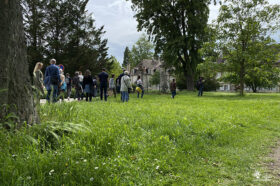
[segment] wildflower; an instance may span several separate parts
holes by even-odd
[[[66,168],[68,165],[68,163],[65,163]]]
[[[91,182],[95,180],[94,179],[92,176],[90,179]]]
[[[95,167],[95,170],[98,170],[99,168],[100,167]]]
[[[158,171],[159,167],[159,166],[157,166],[156,168]]]
[[[108,145],[111,145],[111,143],[108,143]]]
[[[52,173],[54,173],[54,169],[53,169],[51,170],[50,170],[49,174],[51,177]]]
[[[27,180],[31,180],[31,176],[27,176]]]
[[[87,162],[86,158],[85,160],[84,158],[83,162]]]
[[[106,163],[103,163],[103,165],[106,165]]]

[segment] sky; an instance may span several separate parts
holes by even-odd
[[[137,31],[137,20],[133,17],[134,13],[131,9],[131,2],[124,0],[89,0],[88,7],[87,5],[88,12],[92,14],[96,22],[96,26],[100,28],[103,24],[106,32],[104,36],[105,39],[108,39],[109,55],[112,55],[116,57],[121,64],[123,60],[123,54],[126,46],[131,47],[138,39],[142,33]],[[209,22],[217,18],[219,10],[219,5],[210,5],[210,13]],[[280,0],[267,0],[272,4],[280,4]],[[279,39],[280,33],[273,38],[279,40]]]

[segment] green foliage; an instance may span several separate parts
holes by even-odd
[[[138,40],[135,44],[136,45],[133,45],[131,50],[129,54],[128,54],[130,59],[131,67],[135,67],[136,66],[141,62],[146,59],[152,59],[154,55],[153,51],[154,49],[154,45],[150,42],[145,34],[143,34]]]
[[[131,61],[131,56],[130,51],[128,47],[125,48],[124,56],[123,60],[122,67],[126,68],[128,64],[132,63],[131,62],[130,59]]]
[[[48,66],[50,58],[55,58],[58,64],[63,64],[66,71],[73,75],[75,71],[79,70],[83,72],[87,69],[91,70],[93,74],[100,72],[102,68],[111,69],[111,64],[108,57],[107,50],[108,52],[107,40],[102,38],[105,32],[104,27],[96,28],[92,16],[87,13],[86,6],[89,0],[73,0],[65,1],[61,0],[55,1],[49,1],[42,0],[38,1],[32,0],[25,0],[22,2],[24,9],[24,19],[28,53],[28,59],[30,66],[30,71],[32,71],[36,62],[42,61]]]
[[[221,48],[223,52],[223,57],[226,61],[226,71],[230,72],[226,78],[240,87],[240,94],[243,95],[245,82],[248,86],[261,87],[266,87],[274,81],[274,77],[278,76],[278,72],[274,70],[273,62],[277,60],[277,55],[272,49],[273,40],[270,39],[269,35],[279,28],[279,24],[278,20],[280,16],[280,5],[269,5],[268,0],[241,0],[243,1],[235,0],[226,0],[220,9],[220,13],[217,22],[217,26]],[[257,77],[255,73],[259,73]]]
[[[123,71],[121,66],[117,59],[113,56],[111,56],[111,60],[112,66],[110,72],[111,76],[113,74],[115,74],[115,77],[119,77],[117,76],[123,72]]]
[[[205,78],[204,87],[204,91],[216,91],[219,87],[220,89],[220,85],[219,82],[215,79],[217,78]]]
[[[153,85],[159,85],[160,83],[160,72],[158,71],[156,71],[152,76],[150,80],[150,84]]]
[[[109,98],[107,103],[99,101],[94,103],[78,102],[66,104],[59,104],[43,105],[41,109],[42,124],[31,127],[23,127],[20,131],[10,132],[0,129],[0,185],[121,185],[260,185],[278,185],[272,180],[266,179],[266,171],[261,166],[262,157],[268,154],[272,145],[279,137],[279,122],[280,118],[279,99],[277,94],[249,94],[244,97],[239,97],[234,94],[212,93],[206,93],[204,97],[198,98],[195,93],[180,93],[174,100],[168,95],[147,95],[142,99],[137,99],[135,94],[130,95],[130,101],[124,105],[119,99]],[[261,178],[257,179],[253,176],[256,171],[261,172]]]
[[[204,0],[200,1],[194,0],[166,1],[144,0],[132,0],[132,7],[136,14],[135,16],[138,22],[138,29],[147,31],[151,38],[156,43],[156,52],[161,53],[164,60],[168,65],[181,70],[186,79],[187,88],[190,90],[194,90],[194,84],[196,73],[197,64],[201,63],[202,61],[199,51],[203,43],[208,38],[206,30],[209,14],[209,9],[208,5],[213,1],[209,0]]]

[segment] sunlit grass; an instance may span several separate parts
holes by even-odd
[[[31,128],[25,128],[15,133],[0,132],[0,182],[4,185],[120,185],[162,185],[167,184],[186,185],[190,184],[199,185],[234,184],[238,185],[263,183],[252,175],[257,171],[263,172],[263,167],[259,165],[263,157],[267,155],[270,148],[280,136],[280,100],[278,94],[251,94],[241,97],[234,94],[214,93],[207,93],[201,98],[192,93],[182,93],[172,100],[169,95],[145,95],[144,99],[138,99],[132,94],[129,103],[121,103],[119,99],[110,98],[108,102],[94,101],[90,103],[80,102],[42,106],[41,113],[42,124]]]

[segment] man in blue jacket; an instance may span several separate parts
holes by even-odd
[[[55,59],[51,59],[50,62],[51,65],[46,68],[45,75],[45,83],[48,93],[46,98],[49,103],[50,101],[50,95],[52,91],[53,93],[53,97],[52,102],[56,102],[57,100],[58,90],[60,82],[61,82],[59,68],[60,67],[56,66],[56,61]]]
[[[106,72],[105,68],[103,68],[101,73],[97,76],[99,76],[100,86],[100,99],[103,100],[103,94],[106,102],[107,100],[107,93],[108,81],[108,77],[109,77],[107,73]]]

